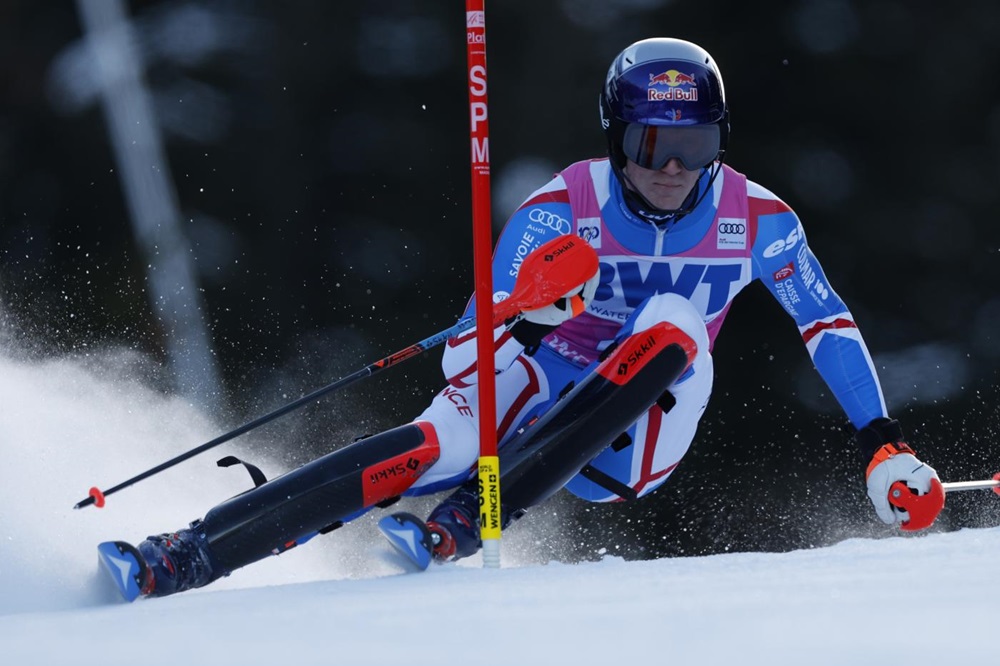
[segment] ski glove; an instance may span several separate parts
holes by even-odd
[[[542,339],[562,323],[584,312],[592,301],[598,287],[599,271],[586,281],[570,290],[553,303],[543,307],[522,312],[519,320],[510,329],[512,336],[525,347],[530,356],[536,350]]]
[[[904,441],[898,421],[882,417],[873,421],[857,433],[857,440],[864,456],[867,452],[871,457],[866,471],[867,491],[878,517],[886,524],[899,524],[902,530],[913,531],[929,527],[944,507],[944,492],[937,474],[934,469],[917,459],[914,451]]]
[[[551,326],[556,326],[584,312],[592,301],[598,287],[599,271],[592,276],[592,277],[582,284],[575,287],[561,297],[554,303],[541,308],[523,312],[523,319],[536,324]]]

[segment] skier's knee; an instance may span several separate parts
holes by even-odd
[[[690,301],[677,294],[668,293],[653,295],[642,304],[636,314],[632,324],[632,332],[636,333],[647,329],[660,322],[667,322],[675,326],[686,334],[695,342],[698,352],[707,351],[709,346],[709,338],[706,326],[702,318]]]
[[[420,416],[419,420],[434,428],[440,447],[439,459],[414,484],[407,495],[421,495],[452,487],[464,481],[478,457],[479,430],[473,416],[458,409],[461,405],[457,405],[448,399],[445,389]]]

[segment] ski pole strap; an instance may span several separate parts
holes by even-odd
[[[888,442],[877,449],[874,453],[866,471],[866,479],[870,476],[875,467],[898,454],[906,454],[915,455],[915,452],[904,442],[900,441],[898,442]]]
[[[256,487],[259,487],[267,482],[266,477],[260,469],[254,465],[246,462],[234,456],[227,456],[217,461],[218,467],[228,467],[240,464],[244,466],[250,475]]]

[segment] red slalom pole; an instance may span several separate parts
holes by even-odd
[[[470,124],[472,200],[476,318],[478,322],[492,322],[493,289],[491,268],[492,244],[487,90],[485,0],[466,0],[467,53]],[[477,338],[480,450],[479,464],[480,520],[484,567],[497,569],[500,565],[501,518],[500,513],[500,471],[497,451],[494,340],[492,327],[478,326]]]

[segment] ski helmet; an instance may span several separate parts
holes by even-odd
[[[621,52],[612,62],[600,98],[601,122],[608,142],[609,156],[618,173],[628,158],[643,168],[660,169],[672,158],[678,158],[688,170],[707,167],[724,158],[729,132],[729,115],[720,71],[709,53],[692,42],[670,38],[651,38],[634,43]]]

